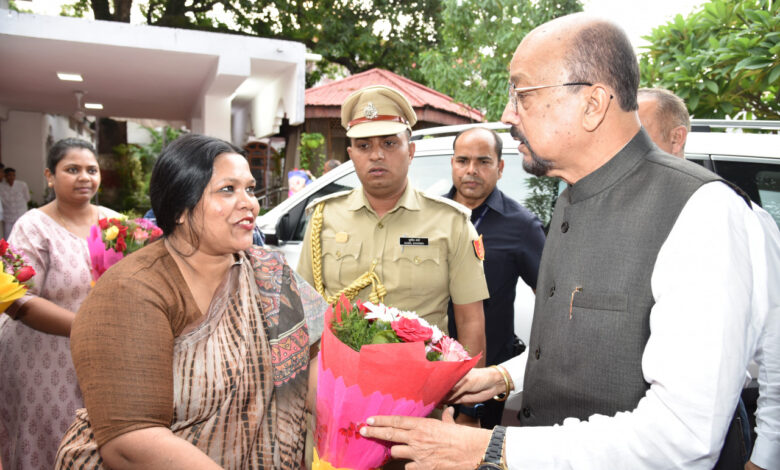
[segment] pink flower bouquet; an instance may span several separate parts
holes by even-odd
[[[162,235],[162,230],[150,221],[142,218],[132,219],[104,218],[99,220],[98,225],[91,227],[87,242],[90,254],[93,282],[97,280],[107,269],[127,255],[141,248]]]
[[[390,443],[364,438],[358,433],[368,417],[375,415],[427,416],[452,388],[476,363],[479,357],[471,358],[460,344],[412,312],[404,312],[394,308],[357,301],[354,307],[343,295],[338,303],[327,310],[318,367],[316,447],[314,469],[346,468],[356,470],[366,470],[379,467],[390,458]]]

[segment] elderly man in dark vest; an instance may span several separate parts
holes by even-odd
[[[459,468],[598,469],[710,469],[716,464],[742,388],[746,365],[755,350],[765,319],[751,314],[753,302],[774,302],[767,280],[767,250],[759,221],[746,200],[714,173],[658,150],[641,126],[636,112],[639,74],[635,53],[623,30],[610,22],[577,14],[556,19],[533,30],[519,45],[510,64],[509,100],[502,118],[520,144],[526,171],[563,178],[569,185],[557,202],[542,258],[528,354],[490,368],[472,370],[456,387],[452,397],[458,402],[475,402],[523,389],[521,427],[494,427],[493,432],[454,425],[448,412],[442,421],[397,417],[371,417],[361,434],[400,443],[391,449],[394,456],[413,459],[420,468]]]

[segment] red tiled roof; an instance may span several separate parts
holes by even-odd
[[[446,112],[458,115],[470,120],[479,122],[483,121],[484,116],[480,111],[461,103],[457,103],[450,97],[411,80],[386,70],[375,68],[337,81],[305,90],[305,106],[341,106],[349,94],[367,86],[380,84],[392,87],[402,92],[407,98],[415,109],[430,107]]]

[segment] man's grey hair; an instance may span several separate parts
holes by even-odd
[[[656,115],[655,117],[657,121],[665,139],[669,140],[671,136],[671,131],[678,126],[685,126],[688,131],[690,131],[690,116],[684,101],[679,97],[670,91],[662,88],[642,88],[638,90],[638,95],[650,97],[656,100],[657,104]]]
[[[569,74],[569,82],[604,83],[613,89],[621,109],[626,112],[637,110],[637,91],[639,84],[639,67],[633,48],[624,30],[614,23],[607,21],[597,21],[582,28],[572,39],[570,49],[566,55],[566,63]]]

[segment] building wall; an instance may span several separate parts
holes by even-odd
[[[11,167],[15,169],[17,179],[26,182],[32,194],[32,199],[39,203],[42,199],[46,186],[43,174],[46,150],[46,138],[48,134],[47,121],[43,113],[14,111],[8,112],[8,118],[0,123],[0,138],[2,162],[6,167]]]
[[[133,144],[146,145],[151,144],[153,140],[151,135],[147,129],[140,124],[136,122],[131,121],[127,121],[127,140],[128,144]]]
[[[31,199],[39,204],[44,203],[44,197],[47,187],[44,174],[48,149],[58,140],[71,137],[81,138],[90,141],[94,141],[86,128],[81,132],[77,129],[73,120],[66,116],[53,115],[36,112],[17,111],[11,110],[7,114],[7,119],[0,120],[0,157],[3,165],[16,169],[18,179],[26,182],[31,192]]]

